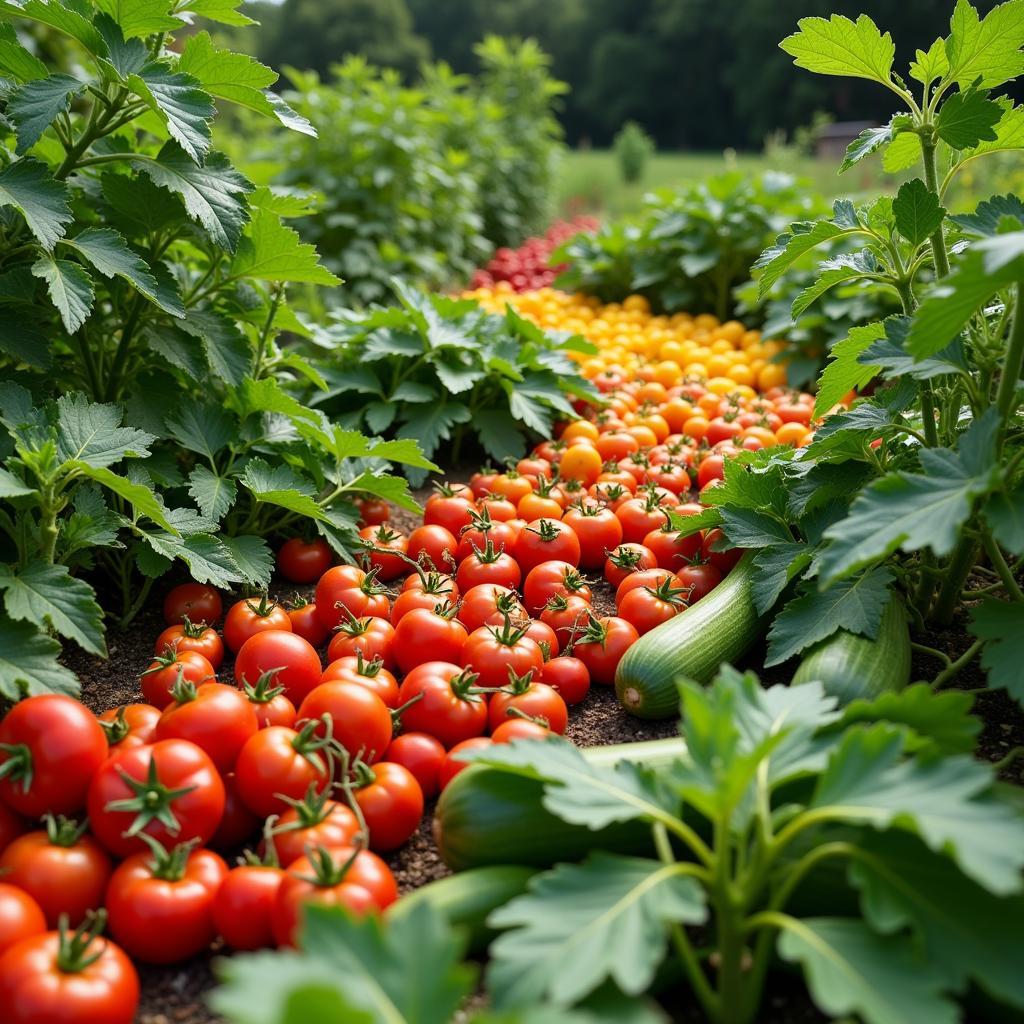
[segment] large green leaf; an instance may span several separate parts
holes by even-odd
[[[77,697],[81,691],[75,674],[56,661],[62,647],[57,641],[40,632],[28,622],[15,622],[0,614],[0,694],[13,702],[27,695],[55,692]]]
[[[257,24],[253,19],[237,10],[245,0],[180,0],[176,5],[176,11],[179,16],[189,19],[194,16],[201,17],[224,24],[239,27]]]
[[[57,117],[70,109],[71,98],[83,90],[86,86],[74,77],[64,74],[55,74],[45,78],[29,81],[11,94],[8,100],[7,113],[17,128],[17,153],[24,153],[33,146]]]
[[[836,404],[851,390],[856,390],[868,383],[877,372],[877,368],[860,364],[859,357],[874,342],[885,336],[885,325],[881,321],[868,324],[852,327],[846,337],[833,346],[830,352],[830,359],[820,377],[815,404],[815,414],[821,416]]]
[[[419,513],[422,509],[409,492],[409,483],[407,479],[389,474],[366,471],[353,480],[349,486],[352,490],[371,494],[396,504],[414,513]]]
[[[17,571],[7,565],[0,565],[0,589],[4,594],[4,604],[10,619],[29,621],[42,630],[50,628],[63,636],[73,639],[85,650],[102,657],[107,656],[102,623],[103,614],[91,587],[82,580],[70,576],[66,566],[34,561]]]
[[[133,427],[122,426],[123,412],[117,405],[93,403],[80,393],[73,393],[57,398],[58,419],[57,452],[61,461],[79,460],[95,467],[108,467],[126,458],[144,458],[150,454],[149,447],[157,438]]]
[[[971,149],[962,153],[960,162],[954,170],[961,168],[970,161],[991,153],[1024,149],[1024,106],[1014,106],[1008,98],[1000,98],[996,102],[1003,108],[1003,117],[994,127],[995,139],[991,141],[983,141]]]
[[[834,1017],[855,1014],[867,1024],[955,1024],[960,1019],[956,1005],[941,994],[949,988],[947,977],[935,966],[925,961],[905,937],[877,935],[859,920],[839,918],[817,918],[800,920],[788,918],[786,928],[778,938],[778,951],[782,958],[802,965],[813,1000],[820,1009]]]
[[[431,471],[441,472],[440,467],[425,457],[416,441],[412,439],[399,439],[376,442],[372,444],[364,443],[364,449],[356,454],[364,455],[369,458],[378,458]],[[333,448],[333,452],[338,455],[338,448]]]
[[[862,14],[855,23],[842,15],[834,15],[829,19],[814,17],[800,19],[798,32],[786,38],[779,44],[781,49],[793,56],[796,66],[821,74],[864,78],[883,83],[889,83],[895,51],[893,40],[888,32],[882,34],[870,18]]]
[[[132,159],[136,160],[157,185],[181,196],[190,217],[205,229],[214,243],[231,251],[235,249],[250,213],[241,197],[253,190],[253,185],[231,166],[224,154],[211,152],[202,166],[197,166],[176,142],[168,141],[155,159],[134,154]]]
[[[830,220],[821,220],[813,223],[794,224],[789,232],[779,236],[774,246],[765,250],[754,264],[754,268],[763,270],[758,279],[759,289],[759,298],[764,298],[775,283],[798,259],[818,246],[841,236],[854,233],[857,229],[845,228]]]
[[[912,78],[926,85],[945,75],[948,70],[948,59],[946,55],[944,39],[938,38],[932,44],[927,52],[917,49],[915,59],[910,65],[909,73]]]
[[[95,0],[96,8],[109,16],[119,25],[125,38],[142,37],[157,33],[172,31],[181,27],[181,23],[177,18],[171,17],[169,11],[175,5],[167,0]]]
[[[339,284],[341,280],[320,264],[316,248],[312,245],[301,241],[297,232],[283,223],[279,215],[265,209],[258,209],[253,212],[250,223],[240,242],[230,269],[231,276],[275,282],[303,282],[331,286]]]
[[[1006,492],[999,492],[990,497],[984,509],[984,514],[996,540],[1007,550],[1017,555],[1024,554],[1024,480],[1014,488]]]
[[[398,432],[398,437],[417,440],[423,452],[429,458],[435,454],[443,441],[450,441],[453,427],[458,424],[469,422],[472,417],[468,407],[459,402],[441,401],[435,404],[403,410],[404,421]]]
[[[752,585],[752,595],[755,606],[759,614],[764,615],[773,607],[789,583],[809,565],[811,558],[811,550],[808,545],[801,542],[787,542],[762,549],[754,558],[754,565],[756,572]]]
[[[27,82],[46,78],[49,72],[45,64],[23,46],[10,23],[0,23],[0,74],[17,82]]]
[[[165,529],[173,532],[175,528],[167,517],[167,510],[153,490],[152,486],[134,482],[115,473],[105,466],[94,466],[86,461],[67,464],[73,469],[111,491],[131,504],[139,515],[144,516]]]
[[[976,84],[981,89],[992,89],[1020,75],[1024,70],[1024,54],[1020,51],[1024,43],[1024,0],[1010,0],[995,7],[982,20],[968,0],[957,0],[950,24],[950,34],[946,42],[946,51],[949,65],[948,76],[957,81],[962,90]]]
[[[249,376],[252,366],[252,349],[248,338],[233,319],[225,315],[209,310],[190,309],[181,327],[201,342],[206,359],[211,371],[220,379],[233,387],[253,386]],[[266,377],[267,390],[276,388],[276,381]]]
[[[823,591],[811,586],[799,597],[791,601],[776,615],[769,634],[769,643],[765,666],[771,666],[785,661],[840,629],[874,639],[877,634],[883,611],[891,597],[889,587],[894,575],[886,568],[874,568],[858,576],[839,580]]]
[[[47,251],[52,250],[57,241],[64,235],[66,227],[73,219],[66,187],[51,176],[48,167],[40,161],[30,158],[21,158],[0,171],[0,207],[13,206],[22,214],[31,232]]]
[[[495,911],[488,920],[494,927],[515,929],[499,937],[491,946],[487,982],[497,1007],[527,1005],[548,998],[557,1005],[570,1006],[610,978],[629,996],[645,992],[666,949],[668,923],[700,924],[708,917],[702,887],[676,865],[597,851],[581,864],[563,864],[531,880],[530,891]]]
[[[190,475],[188,492],[205,516],[219,522],[234,503],[238,486],[233,478],[222,476],[214,472],[205,465],[200,464],[195,466]]]
[[[828,819],[868,825],[879,830],[894,828],[915,832],[929,848],[952,858],[968,876],[997,896],[1019,891],[1024,863],[1024,818],[1008,803],[1001,802],[992,795],[993,770],[965,754],[940,759],[926,755],[909,760],[904,757],[905,734],[884,722],[866,728],[847,731],[820,777],[810,807],[815,814]]]
[[[208,583],[216,587],[230,589],[233,585],[244,581],[244,577],[230,552],[218,537],[202,533],[179,537],[163,531],[153,532],[140,530],[140,536],[153,552],[167,560],[179,559],[185,563],[193,580],[199,583]]]
[[[195,164],[203,163],[209,150],[212,135],[210,126],[215,110],[211,97],[201,89],[198,80],[191,75],[174,70],[170,64],[162,61],[153,61],[128,78],[128,85],[162,120],[168,132]]]
[[[274,556],[264,538],[251,535],[242,535],[233,537],[222,537],[221,542],[233,559],[246,582],[262,590],[266,590],[269,586],[274,568]]]
[[[60,0],[0,0],[0,13],[15,18],[23,18],[53,29],[78,41],[93,55],[99,57],[106,56],[107,48],[102,36],[92,22],[72,4],[66,4]]]
[[[263,459],[258,458],[248,461],[240,479],[242,483],[258,501],[272,504],[314,519],[323,518],[323,511],[315,499],[312,485],[285,465],[272,466]]]
[[[988,672],[989,686],[1006,689],[1019,703],[1024,703],[1024,673],[1020,670],[1024,661],[1024,605],[989,599],[972,609],[969,629],[972,634],[986,642],[981,659],[982,665]]]
[[[921,179],[915,178],[902,184],[892,204],[892,209],[897,230],[910,244],[915,246],[925,241],[940,227],[945,213],[939,202],[938,196],[928,188]]]
[[[949,97],[940,109],[936,124],[936,130],[940,138],[954,149],[961,150],[973,148],[983,141],[995,142],[998,138],[994,127],[1004,115],[1003,107],[994,101],[987,99],[981,91],[971,89],[966,92],[956,93]]]
[[[176,415],[167,421],[166,426],[172,437],[189,450],[197,453],[212,461],[217,454],[228,445],[234,436],[236,427],[230,415],[219,406],[191,401],[182,404]]]
[[[7,469],[0,466],[0,498],[6,499],[36,495],[37,491],[29,486]]]
[[[63,324],[69,334],[74,334],[90,316],[95,296],[91,278],[81,265],[70,260],[56,259],[45,253],[31,267],[32,274],[44,281],[52,303],[59,313]]]

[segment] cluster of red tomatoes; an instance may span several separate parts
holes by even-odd
[[[553,250],[573,236],[582,232],[595,231],[600,224],[595,217],[581,216],[569,221],[556,221],[543,236],[531,237],[517,249],[505,247],[498,248],[490,261],[483,268],[476,271],[471,280],[471,288],[486,288],[502,281],[508,282],[514,291],[521,292],[535,290],[550,285],[566,265],[549,266],[549,259]]]

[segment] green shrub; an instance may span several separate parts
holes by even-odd
[[[613,139],[613,149],[619,168],[622,181],[627,184],[640,183],[643,179],[648,161],[655,151],[655,146],[653,141],[640,125],[633,121],[627,121]]]

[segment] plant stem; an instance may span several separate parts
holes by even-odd
[[[996,398],[996,408],[1002,422],[1001,436],[1005,434],[1007,421],[1012,411],[1024,361],[1024,290],[1024,278],[1017,283],[1016,292],[1017,307],[1014,314],[1014,321],[1005,355]]]
[[[977,640],[958,658],[950,663],[936,676],[931,685],[933,689],[939,689],[954,678],[979,652],[983,644],[982,640]]]
[[[936,141],[934,132],[930,130],[921,136],[922,153],[925,183],[929,190],[938,196],[939,192],[936,169]],[[930,237],[930,242],[933,252],[936,276],[941,279],[949,274],[949,263],[941,224]]]
[[[963,536],[954,552],[946,571],[946,576],[931,616],[932,621],[940,625],[947,625],[951,622],[963,588],[964,582],[976,559],[978,547],[977,542],[971,537]],[[927,614],[927,608],[922,611]]]
[[[983,546],[990,559],[1011,599],[1015,601],[1024,601],[1024,593],[1014,577],[999,547],[987,529],[983,535]]]
[[[260,334],[254,370],[253,375],[255,379],[259,379],[262,366],[270,336],[273,330],[274,323],[284,292],[284,284],[278,284],[274,287],[272,298],[266,322]]]
[[[744,1003],[743,964],[745,942],[737,905],[733,895],[730,875],[732,852],[729,833],[729,821],[726,815],[716,820],[714,848],[718,859],[712,902],[715,910],[720,961],[718,970],[717,987],[720,1019],[728,1024],[738,1024],[742,1019],[741,1015]]]

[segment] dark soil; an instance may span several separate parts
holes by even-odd
[[[153,640],[164,626],[156,596],[126,632],[108,635],[109,660],[96,659],[69,645],[64,662],[78,674],[83,684],[82,700],[96,712],[139,699],[138,676],[150,660]],[[141,967],[142,998],[136,1024],[210,1024],[220,1021],[205,1005],[206,996],[215,984],[213,961],[225,951],[215,946],[208,954],[170,967]],[[567,736],[579,745],[613,744],[665,737],[676,732],[675,721],[647,722],[629,717],[619,708],[612,689],[596,686],[584,702],[572,709]],[[975,711],[984,723],[977,751],[977,757],[996,763],[1016,746],[1024,746],[1024,713],[1003,691],[981,691],[976,698]],[[447,874],[431,838],[432,806],[428,809],[418,833],[401,849],[387,858],[403,893]],[[765,1000],[760,1024],[810,1024],[828,1019],[813,1007],[800,980],[783,974]],[[959,620],[945,632],[914,638],[955,658],[972,642]],[[755,646],[741,666],[757,670],[766,684],[787,682],[792,666],[762,670],[764,647]],[[963,670],[955,685],[968,691],[985,687],[984,675],[975,663]],[[612,591],[602,582],[595,587],[595,604],[602,615],[615,613]],[[930,679],[938,671],[934,659],[915,655],[912,679]],[[674,1021],[697,1022],[704,1018],[687,1000],[672,1010]],[[418,524],[420,518],[397,508],[393,515],[393,524],[406,531]],[[1024,762],[1018,760],[1002,773],[1005,780],[1024,784]],[[280,580],[271,595],[289,599],[297,588]],[[230,658],[221,670],[222,678],[231,678]]]

